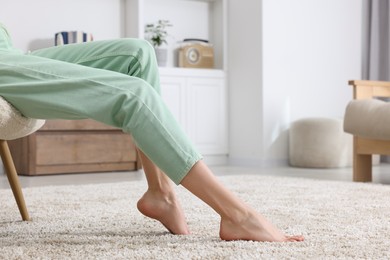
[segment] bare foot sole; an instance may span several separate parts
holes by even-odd
[[[164,196],[159,193],[155,193],[151,191],[147,191],[141,198],[138,202],[137,205],[138,210],[144,215],[148,217],[156,220],[160,222],[167,228],[170,233],[180,235],[185,235],[190,233],[185,219],[183,211],[179,203],[174,196]]]
[[[261,215],[257,213],[251,211],[247,217],[238,222],[234,222],[230,220],[221,219],[220,230],[220,238],[227,241],[234,240],[243,240],[277,242],[294,242],[303,241],[304,237],[300,235],[292,236],[287,236],[283,234],[280,230],[275,227],[267,220]]]

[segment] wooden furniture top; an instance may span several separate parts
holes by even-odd
[[[116,130],[116,131],[120,130],[120,129],[112,127],[96,121],[90,119],[87,119],[83,120],[47,120],[45,124],[39,131],[56,131],[56,130],[60,131],[69,130],[69,131],[76,130],[83,130],[94,131],[99,130],[97,131],[106,130]]]
[[[353,95],[354,99],[369,99],[377,97],[390,97],[390,82],[384,81],[378,81],[358,80],[351,80],[348,85],[352,85],[354,89],[353,91]]]

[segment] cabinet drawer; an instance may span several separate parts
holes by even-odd
[[[114,163],[131,162],[136,161],[136,153],[135,148],[130,136],[119,131],[115,132],[109,131],[107,132],[85,132],[81,133],[77,132],[42,132],[36,135],[36,165],[54,165],[77,164]]]

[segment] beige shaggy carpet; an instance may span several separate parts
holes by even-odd
[[[192,234],[185,236],[170,235],[158,222],[143,217],[136,209],[135,204],[145,189],[145,181],[138,181],[122,183],[26,188],[24,192],[33,221],[22,223],[10,190],[0,189],[0,259],[354,259],[390,259],[390,186],[385,185],[313,180],[299,178],[273,177],[247,175],[245,176],[223,176],[219,178],[245,201],[263,213],[285,232],[291,234],[304,234],[306,241],[299,243],[276,243],[243,241],[225,242],[218,238],[219,219],[217,215],[201,202],[181,187],[177,188],[185,211]]]

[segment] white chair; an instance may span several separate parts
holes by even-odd
[[[23,220],[30,220],[19,180],[13,161],[7,142],[7,140],[12,140],[26,136],[36,131],[44,125],[45,120],[33,119],[24,117],[22,114],[4,99],[0,96],[0,154],[4,165],[4,169],[6,174]]]

